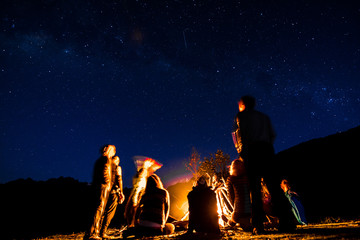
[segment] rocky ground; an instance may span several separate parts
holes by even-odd
[[[227,230],[222,230],[221,235],[204,235],[194,234],[189,236],[183,232],[178,232],[169,236],[162,236],[150,238],[144,238],[142,239],[171,240],[183,240],[188,239],[193,240],[210,239],[219,240],[242,239],[257,239],[261,240],[270,239],[360,239],[360,220],[353,220],[351,221],[336,222],[328,223],[310,224],[306,226],[299,226],[294,233],[282,233],[280,234],[275,231],[268,231],[264,234],[260,235],[254,235],[241,231],[241,229]],[[73,233],[75,234],[63,235],[56,235],[43,238],[38,238],[42,240],[49,239],[59,240],[62,239],[75,239],[79,240],[83,238],[84,233]],[[114,239],[121,239],[119,230],[112,228],[110,232]]]

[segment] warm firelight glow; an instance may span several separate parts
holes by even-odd
[[[220,227],[224,227],[226,223],[224,221],[222,218],[222,208],[218,194],[216,195],[217,203],[217,211],[219,219],[218,222],[219,220],[219,225]]]
[[[232,210],[233,212],[233,207],[229,200],[227,195],[226,186],[224,181],[222,181],[221,185],[216,188],[215,189],[216,196],[217,202],[217,210],[219,218],[219,226],[222,227],[226,227],[228,222],[231,218]]]
[[[172,207],[173,215],[177,215],[177,220],[184,221],[188,220],[189,213],[188,208],[188,202],[186,197],[191,190],[193,183],[183,178],[180,185],[175,188],[170,188],[170,194],[173,201],[171,201]],[[228,222],[231,218],[233,207],[228,197],[225,182],[223,178],[220,182],[214,181],[209,180],[208,183],[214,191],[216,195],[217,204],[216,206],[219,219],[218,222],[220,227],[224,227],[228,226]]]

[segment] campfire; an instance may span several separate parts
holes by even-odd
[[[217,202],[217,210],[219,218],[219,226],[222,227],[226,227],[229,219],[231,219],[231,215],[233,210],[233,207],[229,199],[227,194],[226,185],[224,179],[221,179],[221,181],[212,185],[213,188],[216,194]]]
[[[231,219],[231,215],[233,210],[233,208],[232,204],[231,204],[227,194],[226,185],[224,179],[223,179],[219,182],[214,182],[210,185],[216,194],[217,204],[217,211],[219,218],[219,225],[220,227],[224,227],[228,226],[228,220]],[[181,205],[181,209],[185,209],[183,217],[179,220],[181,221],[185,221],[188,219],[189,213],[187,210],[188,206],[188,202],[184,202],[182,206]]]

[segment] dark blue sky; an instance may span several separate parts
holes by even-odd
[[[277,153],[301,142],[346,130],[360,125],[360,4],[355,1],[304,1],[252,1],[164,1],[121,1],[117,0],[97,1],[80,0],[68,1],[43,0],[39,1],[5,0],[0,2],[0,109],[0,183],[28,177],[38,180],[64,176],[90,182],[94,162],[98,158],[100,146],[110,143],[116,145],[123,169],[125,184],[129,186],[135,169],[132,159],[133,155],[147,155],[165,164],[158,174],[166,179],[175,176],[194,146],[203,156],[221,149],[235,159],[236,155],[231,138],[232,122],[237,110],[236,102],[243,94],[253,94],[258,100],[258,109],[270,115],[278,135],[275,145]]]

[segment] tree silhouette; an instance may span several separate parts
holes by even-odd
[[[188,160],[185,164],[186,169],[190,171],[193,175],[193,177],[195,180],[199,177],[199,173],[198,171],[201,164],[201,160],[200,155],[197,150],[193,146],[192,151],[190,157]]]
[[[202,175],[206,175],[207,174],[211,177],[213,177],[216,173],[221,179],[222,177],[226,179],[228,175],[227,167],[230,163],[230,158],[229,154],[224,153],[222,150],[217,150],[215,154],[213,153],[210,154],[209,157],[205,157],[203,162],[201,164],[199,169],[199,173]]]
[[[191,154],[189,159],[188,157],[188,162],[185,163],[186,168],[191,172],[195,181],[199,177],[203,175],[212,178],[216,174],[220,178],[226,179],[228,175],[227,167],[230,163],[230,155],[225,153],[221,150],[217,150],[216,153],[211,153],[208,157],[204,157],[203,161],[201,161],[201,157],[197,150],[193,146]]]

